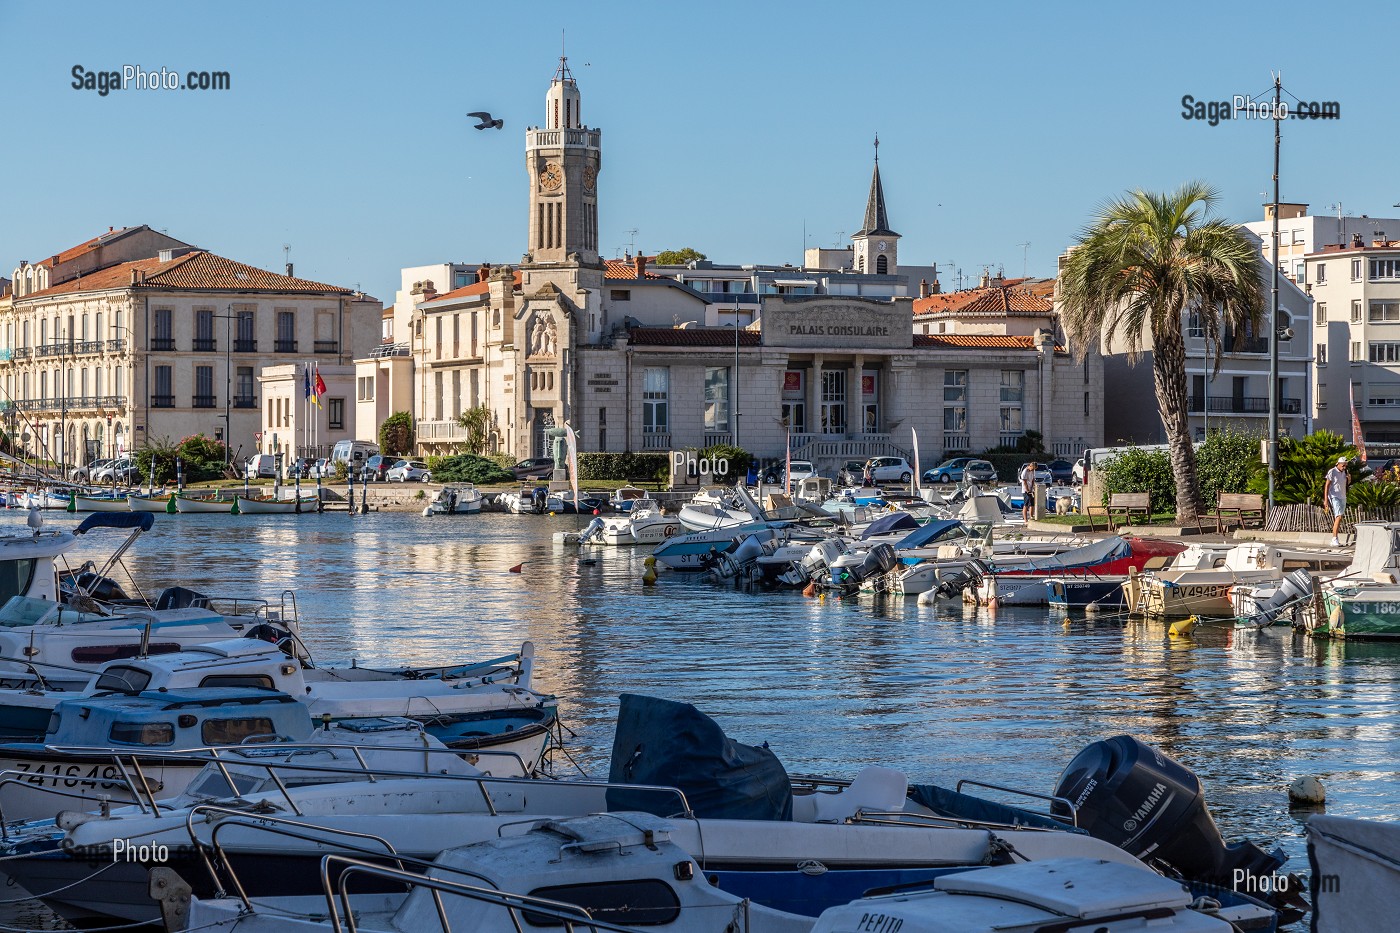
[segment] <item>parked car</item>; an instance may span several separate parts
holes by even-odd
[[[245,469],[245,475],[247,479],[270,478],[276,478],[276,457],[271,454],[255,454],[248,459]]]
[[[1034,483],[1042,485],[1049,485],[1052,479],[1052,475],[1046,464],[1037,463],[1037,467],[1033,474]],[[1018,484],[1022,473],[1029,464],[1023,463],[1016,469],[1015,479]]]
[[[361,479],[365,482],[381,482],[386,481],[388,472],[400,458],[381,455],[374,455],[367,459],[361,471]]]
[[[312,474],[310,471],[315,461],[310,458],[298,457],[293,460],[288,470],[287,474],[289,478],[310,478]]]
[[[113,463],[114,459],[108,458],[92,460],[88,465],[76,467],[70,471],[69,478],[76,482],[86,482],[91,480],[98,470]]]
[[[790,464],[790,468],[789,472],[791,485],[795,487],[799,483],[804,480],[818,475],[813,463],[805,460],[793,460]]]
[[[908,483],[914,474],[912,468],[903,457],[876,457],[867,462],[874,481],[878,483],[885,482],[893,482]]]
[[[1069,460],[1058,458],[1044,465],[1051,475],[1051,483],[1059,485],[1070,485],[1073,480],[1073,465]]]
[[[950,484],[962,481],[964,469],[968,463],[973,462],[974,458],[966,457],[959,457],[949,459],[940,464],[925,471],[922,476],[922,481],[930,484],[935,483]]]
[[[415,461],[400,459],[389,469],[386,476],[387,480],[395,482],[430,482],[431,474],[426,464],[420,461]]]
[[[865,461],[859,460],[846,460],[837,472],[836,481],[839,486],[859,486],[863,480],[863,474]]]
[[[552,457],[538,457],[522,460],[511,469],[517,480],[534,479],[548,479],[552,477],[554,469],[554,461]]]
[[[319,458],[309,468],[307,475],[311,478],[332,478],[336,475],[335,462],[330,458]]]
[[[137,481],[137,467],[134,461],[128,458],[123,458],[110,461],[91,473],[91,482],[99,484],[116,482],[120,484],[127,484]]]

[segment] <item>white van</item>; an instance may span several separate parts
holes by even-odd
[[[271,454],[255,454],[248,459],[245,470],[245,474],[247,479],[270,478],[276,477],[276,457]]]
[[[334,445],[331,456],[331,464],[340,462],[362,466],[367,459],[379,453],[378,445],[372,442],[360,440],[341,440]]]

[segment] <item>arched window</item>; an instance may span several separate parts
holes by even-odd
[[[876,274],[888,274],[888,257],[882,254],[877,257],[876,264]]]

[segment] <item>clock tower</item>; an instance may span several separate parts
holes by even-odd
[[[861,229],[852,236],[855,268],[857,272],[877,274],[896,274],[898,270],[897,253],[899,235],[889,228],[878,161],[878,137],[876,135],[874,167],[866,210]]]
[[[546,95],[546,119],[542,127],[527,129],[526,166],[530,184],[528,256],[533,263],[562,263],[575,256],[582,265],[598,266],[597,177],[601,166],[600,130],[587,128],[581,121],[580,93],[563,56]]]

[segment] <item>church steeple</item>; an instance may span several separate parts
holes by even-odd
[[[532,262],[557,263],[576,261],[588,266],[598,265],[598,219],[597,180],[601,167],[600,130],[588,127],[581,121],[581,95],[563,54],[546,93],[546,110],[544,126],[526,131],[526,166],[530,181],[529,232],[529,254]]]
[[[879,141],[877,133],[874,142],[875,151],[873,171],[863,224],[860,230],[852,236],[856,271],[880,274],[894,274],[897,270],[897,242],[900,236],[889,227],[878,158]]]

